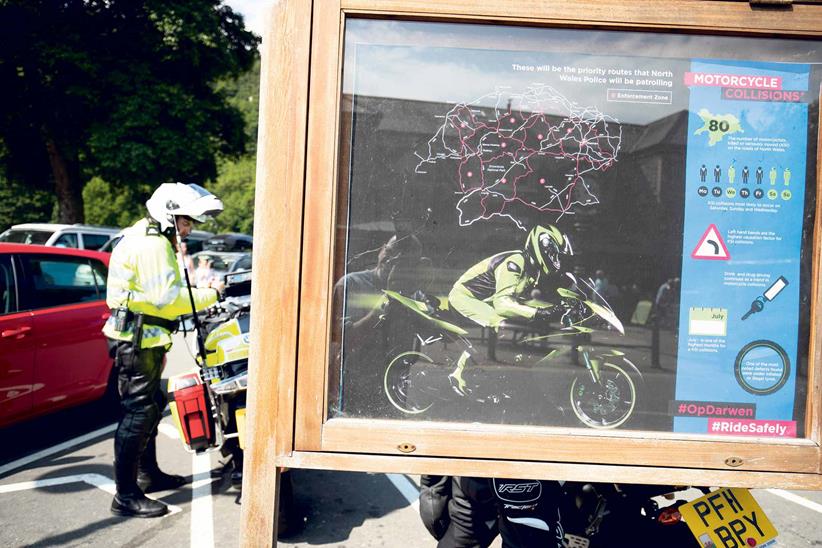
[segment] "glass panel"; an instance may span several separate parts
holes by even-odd
[[[91,250],[99,250],[103,245],[107,243],[110,237],[107,235],[90,234],[84,233],[82,236],[83,240],[84,248]]]
[[[100,298],[104,298],[106,294],[107,272],[107,267],[100,261],[89,259],[89,263],[93,271],[94,279]]]
[[[55,241],[53,245],[56,247],[69,248],[79,248],[78,239],[78,235],[75,233],[65,233],[60,236]]]
[[[329,416],[648,430],[710,435],[803,436],[807,384],[810,269],[815,191],[820,45],[806,41],[459,24],[349,20],[346,27],[331,359],[329,367]]]
[[[0,242],[18,243],[27,244],[34,244],[43,245],[51,237],[54,231],[35,230],[11,229],[0,235]]]
[[[43,257],[27,255],[21,255],[29,281],[30,293],[30,308],[35,309],[59,306],[95,300],[99,298],[95,278],[95,273],[85,258],[62,257]]]
[[[14,279],[14,274],[11,259],[11,255],[0,255],[0,315],[11,313],[17,311],[16,302],[16,293]]]

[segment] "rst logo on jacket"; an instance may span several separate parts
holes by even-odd
[[[503,501],[514,503],[522,503],[535,501],[540,498],[542,491],[542,487],[541,482],[533,480],[516,480],[494,479],[493,482],[496,496]]]

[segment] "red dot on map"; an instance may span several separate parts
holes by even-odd
[[[513,123],[517,120],[513,117],[511,117],[510,120],[511,123]]]
[[[502,178],[501,181],[502,184],[506,184],[507,183],[507,179],[506,178]]]
[[[460,125],[460,127],[464,128],[464,126],[465,128],[467,124],[464,122],[463,121]]]
[[[507,144],[503,142],[502,144],[501,142],[501,147],[504,148],[508,147],[507,146]]]
[[[466,177],[472,177],[473,173],[470,171],[468,171],[466,175],[468,176]]]
[[[572,128],[569,128],[565,131],[570,134],[572,132]]]
[[[545,180],[544,178],[540,178],[539,180],[540,184],[545,184]]]
[[[539,140],[542,140],[544,136],[542,135],[544,134],[538,134],[537,137]]]

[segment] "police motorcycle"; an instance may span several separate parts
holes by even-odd
[[[251,270],[225,274],[223,298],[217,305],[191,318],[195,335],[191,345],[199,369],[171,377],[167,383],[172,417],[184,447],[188,452],[201,454],[219,451],[228,460],[212,476],[220,477],[229,472],[232,486],[241,489],[243,453],[247,441],[245,426],[248,375]],[[291,473],[284,469],[281,478],[278,519],[278,531],[280,535],[289,534],[299,526],[298,514],[295,510]],[[240,504],[241,494],[235,501]]]
[[[638,548],[654,548],[662,546],[679,547],[695,547],[699,545],[683,519],[680,509],[686,502],[688,488],[662,485],[639,485],[565,482],[562,488],[566,500],[563,506],[562,523],[565,535],[564,546],[571,548],[605,548],[619,546],[630,546]],[[710,492],[708,488],[697,488],[704,493]]]
[[[604,548],[618,546],[629,546],[637,548],[678,547],[716,547],[771,546],[777,542],[778,532],[748,489],[727,487],[717,488],[661,485],[589,484],[566,482],[563,486],[565,502],[562,522],[565,534],[565,546],[569,548]]]
[[[241,452],[245,445],[245,421],[248,366],[251,270],[226,274],[224,299],[215,306],[193,318],[195,336],[197,370],[170,377],[168,384],[172,416],[184,446],[189,452],[202,453],[223,450],[227,445],[234,446],[232,453],[241,459]]]
[[[593,282],[565,273],[571,283],[568,288],[560,287],[556,289],[561,305],[581,311],[581,317],[574,321],[565,321],[561,325],[533,324],[526,326],[529,334],[518,341],[529,353],[530,361],[538,367],[546,367],[571,362],[580,365],[572,376],[565,397],[576,418],[586,427],[597,429],[616,428],[626,423],[635,412],[643,380],[640,370],[619,350],[612,348],[596,348],[586,343],[595,330],[604,328],[624,336],[624,327],[610,306],[602,299],[595,299]],[[447,377],[461,359],[479,360],[465,330],[439,300],[418,292],[412,298],[390,290],[384,290],[387,302],[384,318],[403,315],[415,325],[413,346],[389,357],[385,370],[383,387],[385,395],[393,406],[405,414],[414,415],[425,413],[440,401],[448,401],[456,396]],[[499,403],[512,396],[501,389],[480,363],[464,368],[463,377],[467,384],[466,395],[481,403]],[[534,301],[527,303],[537,307],[551,306],[547,303]],[[452,342],[456,350],[446,350]]]

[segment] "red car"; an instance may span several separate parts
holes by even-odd
[[[112,363],[101,328],[110,313],[105,301],[107,270],[110,255],[106,253],[32,245],[0,244],[0,427],[102,397],[115,382],[112,378]]]

